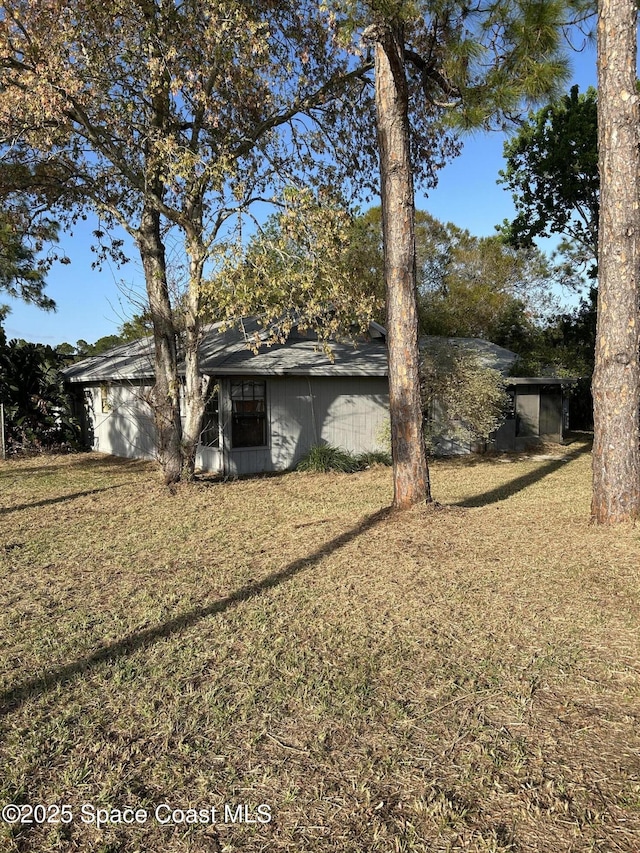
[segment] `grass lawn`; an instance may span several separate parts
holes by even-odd
[[[1,853],[65,851],[144,853],[263,851],[370,853],[422,851],[630,851],[640,851],[640,528],[600,529],[589,525],[590,455],[578,441],[567,460],[543,458],[467,459],[433,463],[433,492],[443,507],[391,514],[391,471],[382,467],[355,474],[297,474],[227,483],[203,482],[171,492],[161,486],[154,465],[93,455],[42,458],[0,463],[0,804],[18,804],[25,823],[0,823]],[[97,808],[115,810],[100,829],[94,821]],[[132,825],[126,807],[148,811]]]

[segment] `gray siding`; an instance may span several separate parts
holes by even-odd
[[[267,378],[267,422],[268,444],[265,448],[231,448],[230,431],[230,407],[228,379],[221,382],[221,414],[225,439],[224,472],[232,476],[258,472],[282,471],[292,468],[314,444],[328,443],[356,453],[377,449],[380,445],[380,435],[388,415],[388,385],[386,379],[351,377],[329,378],[289,376]]]
[[[259,448],[232,448],[231,443],[231,419],[230,378],[221,379],[219,404],[222,448],[198,447],[196,463],[200,470],[234,476],[254,473],[282,471],[292,468],[314,444],[325,442],[356,453],[379,448],[384,423],[388,420],[388,386],[385,378],[327,377],[266,377],[267,445]],[[144,397],[151,389],[138,383],[95,384],[85,388],[89,419],[93,436],[92,449],[118,456],[155,459],[155,430],[152,411]],[[102,387],[106,388],[109,411],[102,412]]]
[[[196,455],[196,469],[208,472],[223,474],[223,460],[222,451],[218,448],[207,447],[199,446]]]
[[[516,415],[518,423],[517,430],[517,436],[539,436],[539,389],[534,387],[526,386],[517,387],[516,396]]]
[[[560,442],[563,435],[563,396],[562,389],[557,386],[551,386],[537,385],[521,385],[516,388],[516,413],[518,417],[518,425],[517,436],[522,437],[547,437]]]
[[[560,440],[563,433],[563,400],[561,388],[545,389],[541,390],[540,399],[540,436],[547,436],[556,440]]]
[[[219,380],[220,448],[198,447],[196,463],[200,470],[232,476],[292,469],[314,444],[325,443],[356,453],[380,449],[385,426],[388,422],[388,383],[384,377],[339,377],[265,376],[266,395],[267,444],[261,448],[232,448],[230,382],[237,377],[225,377]],[[122,457],[154,459],[156,455],[153,413],[146,399],[151,387],[134,381],[84,385],[92,449]],[[542,390],[539,386],[524,384],[517,388],[515,405],[518,424],[518,438],[515,434],[516,420],[507,421],[493,437],[495,449],[510,450],[542,433],[560,440],[562,433],[562,394],[554,389]],[[434,452],[442,454],[468,453],[472,448],[467,444],[452,440],[444,431],[434,439]],[[103,412],[103,395],[106,390],[108,410]]]
[[[122,457],[152,459],[156,457],[155,444],[155,429],[152,410],[145,398],[151,387],[132,383],[104,383],[85,388],[88,413],[90,423],[89,430],[92,435],[92,446],[94,450]],[[103,396],[106,391],[107,411],[103,413]]]
[[[342,447],[356,453],[368,451],[381,448],[381,433],[389,417],[389,405],[388,382],[386,378],[348,378],[343,380],[323,379],[312,380],[315,399],[315,415],[320,434],[320,438],[330,444]]]

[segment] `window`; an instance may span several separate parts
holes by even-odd
[[[200,442],[203,446],[216,448],[220,446],[219,425],[219,402],[218,387],[216,384],[208,398],[205,408],[202,432],[200,438]]]
[[[110,397],[110,384],[104,383],[100,385],[101,412],[105,415],[111,411],[112,407],[109,397]]]
[[[231,382],[232,422],[232,444],[233,448],[244,447],[257,447],[266,445],[266,385],[265,381],[241,380]]]

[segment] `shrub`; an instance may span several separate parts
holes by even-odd
[[[358,464],[360,470],[375,465],[379,465],[392,466],[392,458],[390,452],[383,450],[378,450],[359,454],[355,458]]]
[[[443,436],[452,441],[465,444],[487,438],[504,420],[508,401],[503,377],[497,370],[484,366],[479,355],[472,350],[465,348],[464,342],[456,344],[432,339],[423,356],[421,368],[422,403],[425,414],[425,436],[429,450],[434,450]]]
[[[60,370],[64,365],[64,358],[49,346],[13,339],[8,344],[0,339],[0,400],[5,404],[5,434],[8,453],[32,452],[67,449],[78,445],[80,440],[80,427],[73,415],[71,403],[65,389]]]
[[[357,469],[355,460],[352,454],[341,448],[334,447],[328,444],[313,445],[308,453],[301,459],[297,466],[297,470],[302,471],[309,471],[318,473],[332,471],[338,471],[350,473]]]
[[[313,446],[297,465],[297,470],[321,473],[332,471],[351,473],[361,470],[376,464],[391,465],[391,459],[390,454],[384,451],[372,451],[355,455],[343,449],[326,444]]]

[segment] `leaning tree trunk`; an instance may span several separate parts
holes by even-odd
[[[599,282],[595,364],[593,380],[594,428],[592,520],[598,523],[615,523],[640,518],[640,447],[639,416],[640,394],[638,280],[639,246],[639,120],[638,97],[636,93],[637,7],[635,0],[600,0],[598,28],[598,130],[600,185],[599,253],[598,262]]]
[[[156,433],[156,448],[166,484],[173,483],[180,479],[181,467],[181,427],[175,332],[167,283],[165,254],[160,232],[160,215],[148,207],[142,213],[137,239],[144,270],[146,286],[154,332],[155,354],[155,384],[152,396]]]
[[[431,501],[429,474],[424,437],[419,373],[418,320],[416,292],[415,215],[413,176],[410,155],[407,84],[405,70],[403,28],[401,24],[384,23],[367,28],[364,35],[375,44],[375,86],[380,165],[389,370],[389,387],[394,490],[394,507],[407,508],[419,503]]]

